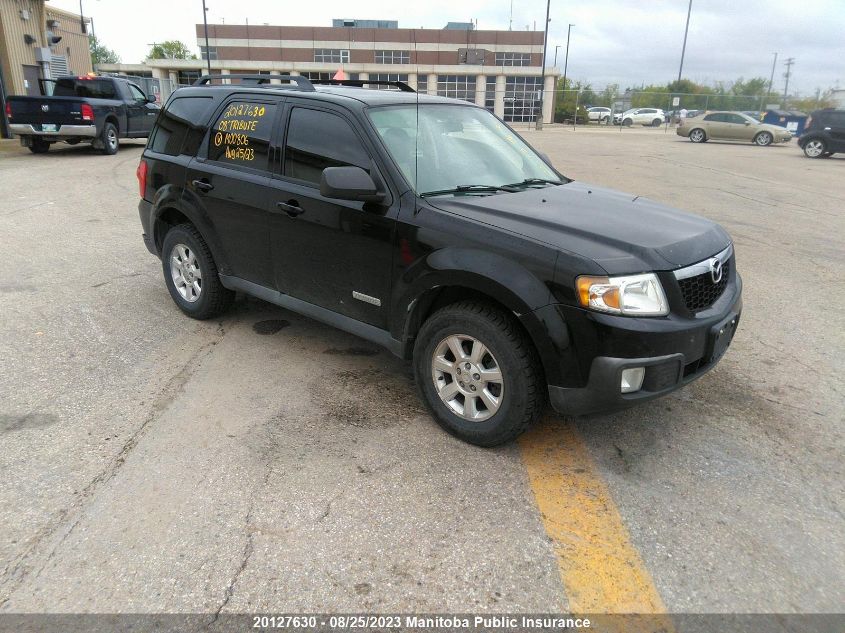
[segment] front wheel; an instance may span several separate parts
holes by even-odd
[[[767,132],[760,132],[754,139],[755,143],[760,146],[766,146],[770,145],[773,141],[773,137],[771,133]]]
[[[827,152],[827,150],[824,141],[820,139],[811,139],[805,143],[803,150],[806,157],[815,158],[823,157]]]
[[[445,307],[430,317],[423,325],[416,340],[414,359],[415,378],[424,400],[436,421],[448,432],[469,443],[487,447],[505,443],[520,435],[542,412],[545,402],[542,374],[532,343],[509,314],[486,303],[467,301]]]
[[[113,155],[117,153],[119,145],[118,135],[118,131],[114,123],[106,122],[103,128],[101,139],[102,143],[102,153],[108,155]]]
[[[220,281],[217,268],[206,242],[194,226],[189,224],[183,224],[170,229],[165,236],[162,247],[162,264],[166,284],[172,298],[179,308],[190,317],[201,320],[212,318],[225,312],[232,304],[235,293],[225,288]]]
[[[703,129],[697,128],[691,131],[689,135],[689,140],[695,143],[700,143],[706,141],[706,135]]]
[[[629,127],[633,124],[633,120],[629,118],[623,120],[622,125]]]

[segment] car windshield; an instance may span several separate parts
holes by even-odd
[[[562,179],[518,136],[488,111],[480,108],[445,104],[406,105],[374,107],[367,112],[378,133],[404,176],[418,194],[452,193],[466,195],[484,195],[531,186],[543,186],[568,182]]]

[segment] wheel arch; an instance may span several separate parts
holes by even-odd
[[[211,252],[218,270],[222,274],[230,274],[227,258],[208,217],[203,212],[192,205],[184,203],[175,188],[165,188],[157,194],[158,201],[152,211],[152,223],[151,230],[153,239],[157,249],[163,259],[162,246],[165,234],[173,227],[184,223],[188,223],[195,227],[208,246]]]

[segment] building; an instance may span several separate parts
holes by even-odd
[[[548,95],[552,95],[558,71],[550,68],[542,81],[543,31],[507,31],[477,30],[471,22],[452,22],[444,29],[399,29],[397,21],[338,19],[329,27],[208,24],[208,49],[202,24],[195,25],[202,60],[171,60],[149,59],[142,65],[100,65],[99,70],[147,76],[161,83],[163,96],[168,92],[164,86],[188,85],[207,71],[208,57],[213,74],[270,73],[301,75],[316,79],[330,79],[341,68],[350,79],[399,80],[422,92],[467,100],[488,108],[506,121],[517,122],[535,121],[540,104],[540,94],[544,84]],[[552,122],[553,97],[543,102],[543,121]]]

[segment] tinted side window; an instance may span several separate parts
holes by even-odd
[[[228,103],[216,121],[209,136],[208,159],[225,163],[249,167],[256,169],[267,169],[268,148],[276,111],[276,104],[234,101]]]
[[[744,124],[747,120],[742,117],[735,114],[729,114],[725,116],[727,117],[727,122],[737,124]]]
[[[142,91],[136,86],[132,84],[127,84],[132,98],[133,98],[139,101],[146,101],[146,97]]]
[[[195,155],[198,150],[205,132],[207,120],[213,101],[212,97],[183,97],[172,99],[158,117],[157,124],[149,143],[149,147],[151,151],[162,153],[175,156],[180,154]]]
[[[719,113],[714,113],[716,114],[710,114],[705,116],[704,119],[706,121],[720,122],[724,121],[723,115]]]
[[[71,96],[92,98],[111,99],[116,98],[116,93],[113,81],[106,79],[89,79],[61,78],[56,81],[53,96]]]
[[[348,122],[339,116],[326,112],[297,107],[293,109],[290,117],[285,154],[285,174],[290,177],[315,183],[319,183],[323,168],[335,166],[357,166],[369,171],[370,167],[370,158],[366,150]]]
[[[845,127],[845,112],[831,112],[827,114],[826,121],[828,126],[834,127],[841,128]]]

